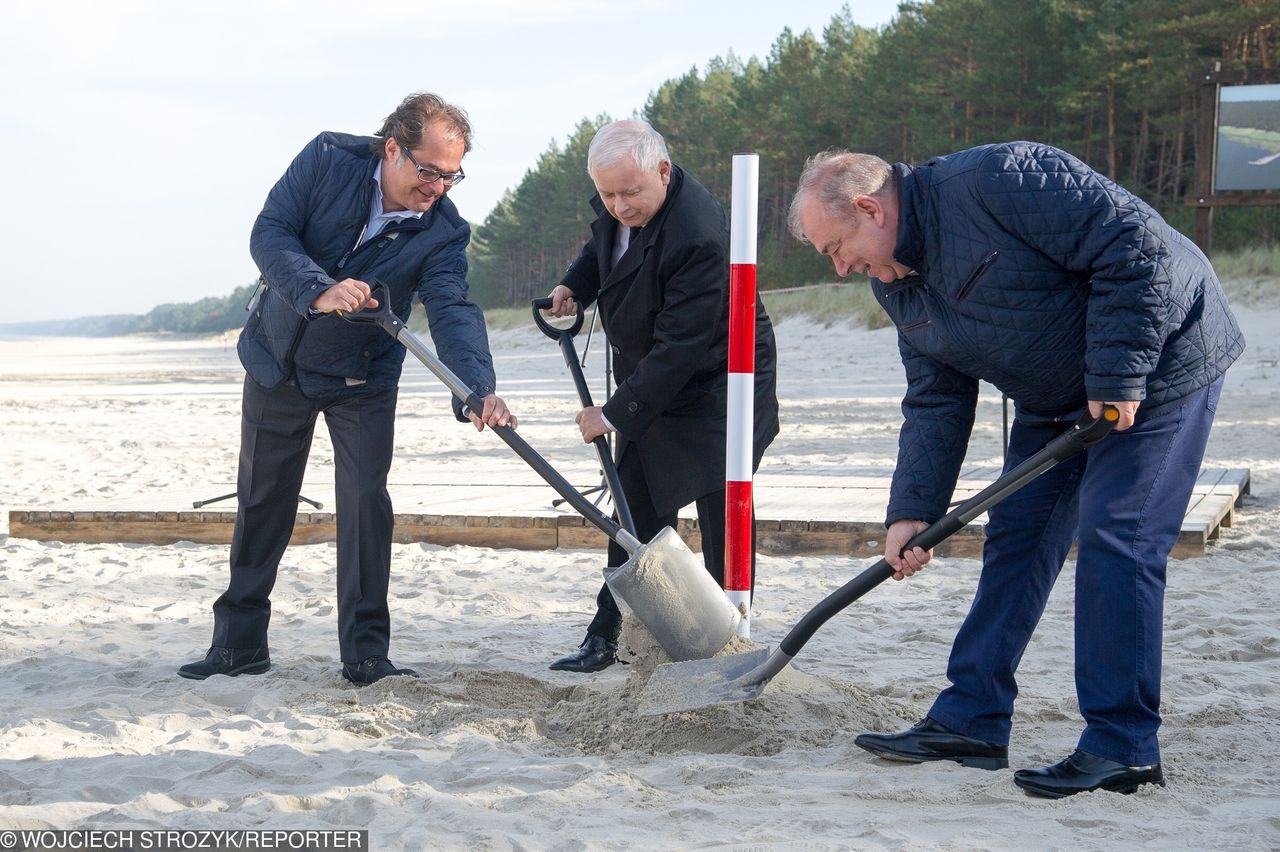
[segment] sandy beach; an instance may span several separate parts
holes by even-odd
[[[0,338],[0,614],[0,828],[368,828],[373,849],[1059,849],[1280,849],[1280,792],[1274,748],[1280,729],[1280,308],[1236,306],[1249,347],[1228,377],[1205,464],[1252,469],[1253,494],[1206,556],[1170,563],[1166,609],[1162,743],[1168,788],[1047,801],[1027,797],[1011,783],[1012,769],[1055,762],[1073,749],[1080,727],[1071,670],[1074,565],[1068,563],[1022,665],[1008,771],[984,772],[947,764],[905,766],[878,761],[852,744],[860,731],[898,729],[921,718],[942,685],[950,642],[969,605],[980,566],[975,559],[941,558],[909,583],[886,584],[831,621],[808,644],[790,672],[754,702],[664,717],[637,716],[634,698],[650,658],[587,677],[547,671],[547,662],[577,644],[592,610],[604,552],[394,545],[391,658],[422,673],[357,690],[341,679],[335,633],[333,545],[298,546],[287,551],[273,598],[272,670],[263,676],[184,681],[174,672],[209,646],[212,601],[226,587],[226,547],[48,543],[8,537],[8,510],[64,507],[207,486],[211,496],[236,477],[241,377],[233,340]],[[771,473],[890,472],[895,459],[902,380],[894,332],[792,319],[778,324],[782,431],[761,468]],[[443,388],[411,360],[402,386],[393,487],[445,469],[500,488],[524,466],[501,442],[452,420]],[[521,433],[559,468],[595,471],[571,421],[577,402],[555,346],[531,327],[492,334],[500,392],[521,418]],[[762,557],[752,639],[774,645],[809,608],[869,563],[848,557]],[[987,388],[968,461],[1000,463],[999,395]],[[318,429],[306,482],[331,488],[330,446],[323,427]]]

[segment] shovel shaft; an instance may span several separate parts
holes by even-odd
[[[629,508],[629,504],[623,491],[617,467],[613,459],[609,445],[604,436],[597,436],[592,442],[598,456],[603,474],[621,526],[634,535],[637,531]],[[559,336],[559,343],[565,362],[574,381],[583,408],[593,407],[592,397],[580,364],[571,336],[566,333]]]
[[[589,387],[582,370],[573,341],[583,323],[583,314],[579,309],[572,327],[558,328],[548,323],[541,314],[541,310],[549,310],[552,306],[552,299],[548,297],[532,299],[533,315],[536,323],[543,333],[557,341],[583,407],[588,408],[594,405]],[[592,441],[600,461],[602,471],[622,528],[634,535],[636,529],[608,443],[602,435]]]
[[[1086,416],[1051,441],[1042,449],[908,541],[905,550],[920,547],[928,550],[945,540],[995,504],[1057,464],[1101,440],[1111,431],[1120,416],[1114,407],[1106,406],[1101,417],[1096,420]],[[894,569],[882,558],[824,599],[804,616],[792,629],[779,645],[779,651],[789,659],[794,657],[820,627],[829,619],[893,575]]]
[[[784,651],[780,647],[769,654],[765,661],[742,676],[741,683],[748,687],[755,684],[764,684],[768,682],[790,663],[792,656]]]
[[[605,515],[556,471],[510,426],[490,426],[492,430],[523,460],[563,498],[589,521],[631,554],[640,548],[638,540]],[[483,410],[483,403],[473,390],[458,377],[415,335],[407,330],[402,322],[388,311],[377,315],[375,322],[401,343],[416,357],[460,400],[472,411],[478,413]]]

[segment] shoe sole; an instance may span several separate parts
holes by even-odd
[[[577,667],[572,664],[563,664],[556,662],[549,665],[549,670],[556,671],[565,671],[573,673],[593,673],[602,671],[615,665],[627,665],[629,664],[625,661],[616,658],[601,665],[590,668],[585,668]]]
[[[915,756],[881,749],[861,743],[854,743],[861,748],[878,757],[895,762],[913,764],[918,764],[930,762],[949,761],[957,763],[964,767],[991,770],[1007,769],[1009,764],[1007,758],[972,756]]]
[[[549,670],[554,671],[563,671],[573,673],[578,673],[583,674],[599,672],[611,667],[613,663],[607,665],[589,668],[580,668],[565,666],[559,666],[553,665],[549,666]]]
[[[358,686],[365,686],[374,684],[384,679],[391,677],[402,677],[419,678],[420,676],[416,673],[408,673],[408,672],[386,675],[382,677],[371,681],[359,679],[350,676],[344,671],[341,675],[345,680]]]
[[[1126,795],[1136,792],[1139,787],[1151,784],[1161,787],[1166,787],[1164,779],[1147,781],[1104,784],[1097,787],[1070,791],[1065,791],[1042,787],[1034,783],[1015,778],[1013,783],[1029,795],[1056,800],[1081,793],[1101,790]]]
[[[244,674],[249,675],[253,675],[265,673],[270,667],[270,661],[264,661],[247,664],[227,672],[218,672],[213,674],[220,674],[232,677]],[[179,676],[186,679],[199,680],[204,680],[214,675],[202,675],[184,671],[181,668],[178,672]]]

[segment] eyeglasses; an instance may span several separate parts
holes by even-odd
[[[445,188],[451,187],[465,178],[465,174],[461,169],[454,173],[443,173],[437,170],[425,167],[419,164],[406,145],[400,144],[400,148],[402,152],[416,169],[418,178],[425,183],[430,184],[442,179]]]

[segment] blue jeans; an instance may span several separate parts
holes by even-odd
[[[1083,454],[1058,465],[989,511],[983,566],[974,602],[954,641],[947,672],[951,685],[939,695],[928,715],[948,728],[985,741],[1008,744],[1016,685],[1015,672],[1078,530],[1075,600],[1075,674],[1078,703],[1086,724],[1078,748],[1128,765],[1154,764],[1160,760],[1158,739],[1165,570],[1198,474],[1221,388],[1221,379],[1183,399],[1140,413],[1131,429],[1114,433]],[[1015,424],[1011,432],[1006,471],[1029,457],[1060,431],[1060,427]]]

